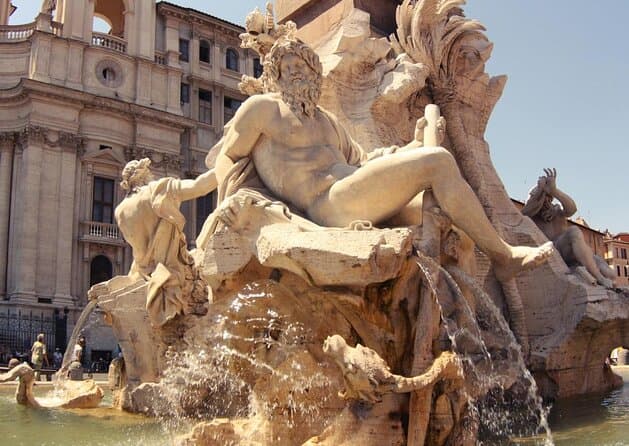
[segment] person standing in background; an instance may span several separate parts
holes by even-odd
[[[35,380],[39,380],[40,376],[40,371],[42,368],[45,360],[47,367],[49,363],[47,356],[46,346],[44,340],[45,337],[43,333],[40,333],[37,338],[31,349],[31,362],[35,371]]]

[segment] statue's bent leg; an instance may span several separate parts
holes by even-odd
[[[555,244],[564,259],[568,263],[572,258],[577,262],[585,267],[588,272],[595,278],[600,285],[610,288],[613,287],[613,282],[602,274],[596,262],[593,252],[586,242],[581,231],[576,226],[571,226],[555,240]]]
[[[415,195],[428,188],[432,188],[435,198],[444,212],[496,263],[504,266],[503,271],[505,277],[516,273],[518,269],[534,265],[547,258],[552,252],[552,244],[542,248],[512,247],[503,240],[492,226],[474,192],[462,177],[453,156],[443,148],[437,147],[406,151],[375,159],[335,183],[307,212],[316,221],[329,226],[345,226],[354,220],[369,220],[376,223],[392,216],[405,206]]]

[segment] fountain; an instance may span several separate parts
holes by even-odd
[[[462,16],[463,0],[441,2],[404,0],[397,8],[397,32],[389,38],[372,37],[369,13],[354,8],[311,47],[300,40],[300,30],[290,21],[277,26],[271,8],[249,14],[241,45],[259,53],[265,65],[261,78],[243,77],[241,89],[251,96],[226,126],[224,136],[206,158],[209,171],[194,179],[152,178],[149,159],[128,162],[121,177],[127,196],[116,210],[116,219],[135,256],[130,273],[92,287],[85,318],[97,305],[106,315],[125,356],[112,403],[125,411],[192,424],[175,442],[181,445],[245,444],[250,445],[439,445],[505,441],[514,436],[541,435],[541,442],[552,444],[544,400],[607,389],[618,383],[602,361],[613,346],[629,343],[619,335],[629,319],[626,296],[568,274],[566,265],[535,225],[513,207],[491,163],[483,129],[507,79],[490,77],[483,72],[492,47],[482,33],[483,26]],[[180,204],[218,188],[219,206],[207,220],[192,252],[187,250]],[[587,337],[598,340],[581,356],[567,353]],[[29,371],[22,370],[25,386]]]

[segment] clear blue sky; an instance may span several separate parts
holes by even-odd
[[[629,231],[629,200],[624,199],[624,192],[628,193],[629,147],[623,134],[629,127],[629,39],[625,25],[629,12],[629,0],[469,0],[464,9],[468,17],[478,19],[487,26],[487,36],[496,45],[486,71],[493,75],[507,74],[509,79],[503,95],[495,109],[486,135],[495,165],[509,193],[513,198],[524,200],[545,166],[558,169],[558,186],[573,197],[579,207],[577,214],[584,217],[591,227],[614,232]],[[242,25],[246,14],[256,6],[263,10],[265,0],[242,0],[227,2],[200,0],[171,0],[171,2],[202,11]],[[37,0],[12,0],[18,8],[10,23],[24,23],[32,21],[41,2]]]

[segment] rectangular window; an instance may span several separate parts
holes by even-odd
[[[212,124],[212,95],[211,91],[199,89],[198,95],[199,99],[199,121],[209,124]]]
[[[114,180],[94,176],[93,193],[92,221],[107,223],[113,223],[114,195]]]
[[[260,61],[260,58],[254,58],[253,61],[253,69],[254,77],[258,78],[262,75],[263,71],[263,66]]]
[[[188,62],[189,60],[189,40],[183,39],[179,39],[179,60],[181,61]]]
[[[182,104],[185,103],[189,103],[190,101],[190,88],[189,84],[184,83],[180,83],[180,100]]]
[[[621,258],[623,259],[627,259],[627,250],[625,248],[621,248]]]
[[[199,51],[199,60],[202,62],[206,63],[210,63],[210,46],[209,42],[205,40],[201,40],[200,42]]]
[[[214,209],[214,192],[196,199],[196,235],[198,236],[202,228],[205,221],[210,214]]]
[[[616,265],[617,273],[618,277],[622,276],[621,275],[621,270],[620,265]]]
[[[628,275],[629,266],[625,265],[624,268],[624,276],[627,277]]]
[[[237,110],[243,102],[234,98],[224,97],[224,119],[225,123],[232,119]]]

